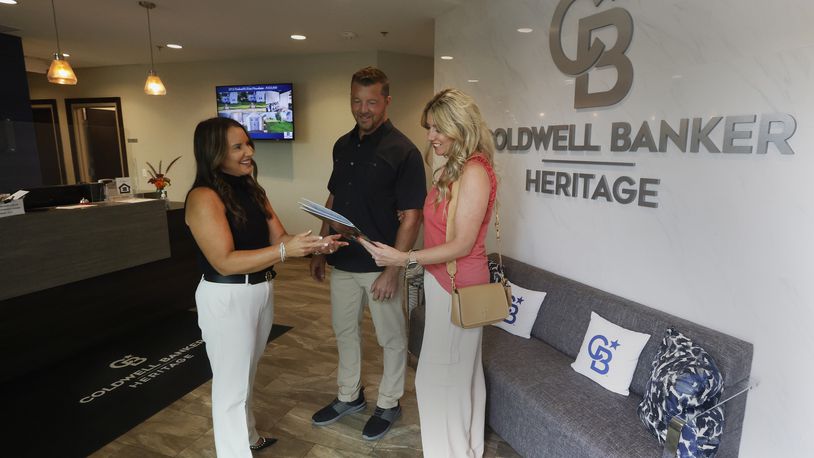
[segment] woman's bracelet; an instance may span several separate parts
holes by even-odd
[[[286,249],[284,244],[282,241],[279,243],[280,263],[285,262],[286,256]]]

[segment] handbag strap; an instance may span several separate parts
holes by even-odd
[[[450,197],[450,202],[447,210],[446,237],[445,241],[448,242],[454,238],[454,225],[460,186],[460,179],[453,182]],[[498,252],[499,263],[501,267],[499,274],[503,281],[503,263],[501,251],[500,238],[499,207],[498,202],[496,197],[494,204],[495,227]],[[455,276],[457,273],[457,259],[446,262],[447,272],[451,281],[451,289],[455,291]]]

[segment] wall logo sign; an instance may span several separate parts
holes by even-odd
[[[651,157],[663,157],[666,153],[690,157],[706,153],[712,156],[763,156],[775,151],[782,155],[795,155],[791,140],[797,129],[797,122],[791,114],[780,112],[748,113],[685,115],[677,119],[621,120],[612,119],[596,126],[591,122],[579,124],[561,120],[556,124],[522,124],[513,119],[513,125],[495,128],[492,132],[496,152],[525,153],[531,151],[548,154],[541,157],[542,167],[525,169],[525,191],[565,198],[589,200],[658,209],[661,178],[630,173],[644,152]],[[591,0],[593,7],[583,0],[588,10],[585,17],[576,18],[579,14],[571,11],[577,0],[559,0],[552,16],[548,38],[550,53],[557,68],[564,74],[575,77],[574,109],[582,109],[614,106],[629,95],[633,80],[633,64],[625,54],[633,39],[633,18],[627,10],[616,6],[598,10],[603,3],[608,6],[612,0]],[[614,69],[617,75],[612,87],[605,91],[589,92],[589,78],[598,76],[593,69]],[[569,23],[577,22],[576,43],[565,43],[573,56],[566,55],[563,46],[563,25],[570,11]],[[609,46],[595,32],[609,27],[616,29],[616,41]],[[611,358],[602,359],[602,346],[598,351],[594,371],[606,366]],[[582,169],[575,171],[561,170],[571,165],[578,165]],[[600,156],[608,151],[613,156],[605,160]],[[602,167],[593,172],[591,167]],[[572,158],[565,154],[576,153]]]
[[[631,89],[633,78],[633,65],[625,53],[631,43],[633,35],[633,19],[628,11],[618,6],[580,19],[578,25],[577,56],[573,60],[566,56],[562,46],[562,27],[566,14],[576,0],[561,0],[554,13],[549,34],[549,47],[554,62],[558,69],[567,75],[576,76],[574,105],[575,109],[611,106],[621,101]],[[612,67],[616,69],[617,77],[615,85],[607,91],[589,93],[589,69]],[[592,32],[610,26],[616,27],[617,39],[613,47],[608,49],[605,43],[599,38],[592,38]],[[593,0],[594,5],[599,7],[603,0]]]
[[[613,357],[613,351],[620,346],[619,340],[615,340],[610,343],[604,335],[596,335],[590,340],[587,351],[592,361],[590,368],[602,376],[608,373],[610,368],[609,364]]]

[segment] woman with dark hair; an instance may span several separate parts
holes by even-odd
[[[264,190],[256,181],[257,170],[253,159],[254,149],[246,131],[240,123],[228,118],[212,118],[198,123],[194,135],[194,152],[196,160],[196,179],[186,199],[185,219],[198,247],[198,263],[203,275],[196,292],[198,319],[213,373],[212,392],[212,411],[217,455],[223,457],[251,457],[251,452],[272,445],[277,439],[261,437],[257,432],[251,405],[253,383],[257,364],[264,351],[273,320],[273,265],[288,258],[323,252],[330,253],[346,243],[336,241],[339,236],[319,237],[309,231],[289,236],[271,205]]]
[[[424,284],[426,311],[424,335],[415,379],[423,452],[427,457],[481,457],[484,450],[485,404],[486,395],[481,356],[482,328],[463,329],[450,322],[452,282],[446,268],[446,262],[456,260],[455,286],[460,287],[488,283],[489,277],[485,248],[485,240],[497,192],[497,179],[493,166],[493,139],[473,98],[456,89],[446,89],[436,94],[427,104],[422,114],[421,123],[428,131],[427,163],[436,158],[443,164],[435,170],[433,185],[424,203],[424,249],[404,252],[377,242],[362,242],[379,266],[420,264],[425,267]],[[447,211],[455,182],[459,185],[453,227],[447,228]],[[447,230],[453,230],[448,240]]]

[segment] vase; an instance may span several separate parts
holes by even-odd
[[[162,200],[168,200],[168,195],[166,190],[164,189],[159,189],[157,190],[158,194],[158,198]]]

